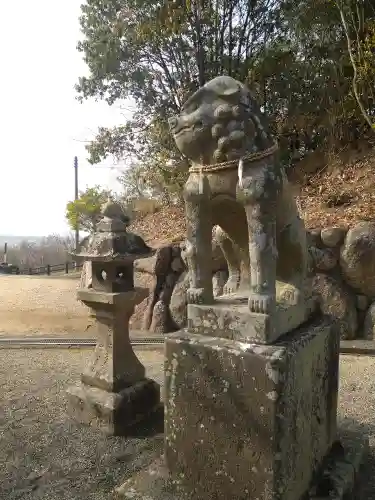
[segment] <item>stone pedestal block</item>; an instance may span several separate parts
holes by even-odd
[[[244,343],[194,334],[184,331],[166,336],[165,387],[166,414],[165,419],[165,461],[172,478],[194,497],[203,500],[217,498],[217,494],[226,499],[299,500],[308,490],[311,479],[336,438],[336,423],[338,378],[339,340],[332,330],[331,324],[320,319],[301,327],[271,346]]]
[[[292,304],[278,300],[276,304],[276,310],[271,314],[262,314],[249,311],[247,296],[233,293],[227,296],[216,297],[213,305],[188,304],[188,326],[189,332],[247,342],[254,342],[262,344],[269,344],[274,342],[283,335],[297,328],[309,318],[316,307],[314,299],[309,296],[305,302]]]
[[[358,500],[364,497],[362,493],[362,483],[366,476],[365,463],[368,453],[368,440],[358,428],[352,429],[342,429],[338,428],[338,442],[331,449],[318,473],[314,477],[309,490],[300,500]],[[114,497],[119,500],[173,500],[198,500],[202,498],[183,489],[180,484],[181,480],[171,478],[162,456],[149,466],[137,472],[114,490]],[[210,498],[222,498],[226,500],[238,500],[238,497],[224,497],[219,491],[218,495]],[[252,500],[260,497],[254,497],[250,493],[247,499]]]

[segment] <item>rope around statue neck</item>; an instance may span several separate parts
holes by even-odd
[[[232,160],[220,163],[207,165],[194,165],[189,168],[189,173],[211,173],[223,170],[226,170],[238,168],[240,162],[243,164],[244,161],[249,162],[257,161],[272,155],[278,150],[278,144],[274,143],[272,146],[265,150],[257,152],[249,153],[245,155],[239,159]]]

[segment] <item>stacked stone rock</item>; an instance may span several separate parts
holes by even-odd
[[[336,227],[329,227],[322,229],[314,229],[309,231],[309,251],[311,259],[311,270],[314,275],[313,284],[314,291],[317,295],[321,310],[335,321],[342,339],[364,338],[369,339],[374,338],[375,330],[375,223],[366,221],[357,223],[350,228]]]
[[[164,333],[174,331],[178,329],[171,314],[170,305],[172,294],[178,283],[179,278],[186,268],[181,257],[181,250],[178,244],[159,248],[156,254],[153,266],[153,273],[155,277],[155,284],[148,299],[147,308],[143,320],[142,329],[150,331],[154,333]]]

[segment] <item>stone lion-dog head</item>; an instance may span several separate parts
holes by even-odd
[[[260,119],[261,113],[254,97],[248,88],[244,85],[230,77],[222,76],[212,80],[199,89],[186,101],[181,110],[180,115],[169,120],[170,128],[178,149],[195,164],[208,165],[239,159],[246,153],[264,150],[272,144],[272,140],[267,132],[265,122],[261,123]]]

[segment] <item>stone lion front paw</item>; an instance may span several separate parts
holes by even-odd
[[[187,302],[190,304],[203,304],[205,301],[205,292],[203,288],[189,288],[187,291]]]
[[[225,295],[233,293],[237,291],[239,287],[240,276],[238,275],[231,275],[224,286],[223,290],[223,294]]]
[[[250,311],[251,312],[266,314],[270,313],[273,309],[275,304],[275,300],[276,300],[274,295],[254,293],[251,293],[249,297],[248,303]]]

